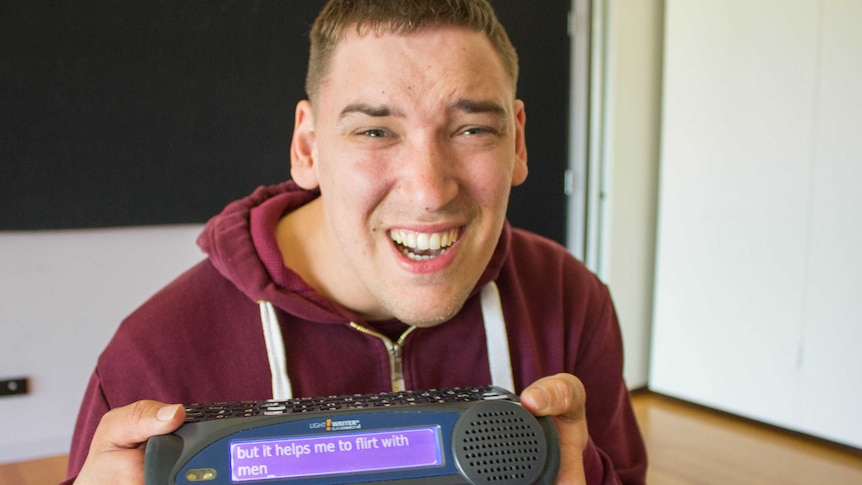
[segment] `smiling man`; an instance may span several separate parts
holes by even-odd
[[[314,24],[307,88],[309,99],[298,103],[291,152],[291,182],[259,189],[210,220],[198,242],[209,258],[181,276],[128,317],[100,358],[83,403],[70,459],[70,482],[77,475],[81,483],[112,483],[121,475],[126,483],[142,483],[142,444],[152,435],[170,432],[182,423],[183,407],[161,403],[230,401],[496,384],[521,392],[523,405],[535,414],[554,416],[562,452],[560,483],[643,483],[647,460],[623,380],[620,331],[607,289],[559,245],[507,225],[505,218],[510,190],[527,178],[524,103],[516,98],[517,56],[485,0],[439,1],[332,0]]]
[[[502,229],[511,186],[523,182],[527,175],[523,103],[515,99],[513,83],[485,33],[443,25],[404,35],[360,35],[349,29],[339,44],[310,101],[299,102],[292,154],[292,178],[304,189],[320,189],[323,196],[282,219],[278,234],[284,235],[285,262],[331,300],[360,314],[366,320],[398,319],[407,324],[423,327],[447,321],[459,311],[490,261]],[[319,267],[303,269],[312,251],[324,251]]]

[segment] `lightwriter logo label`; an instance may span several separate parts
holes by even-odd
[[[357,430],[362,429],[361,420],[340,420],[336,421],[329,418],[322,422],[315,422],[309,423],[309,428],[317,430],[323,429],[327,432],[351,430]]]

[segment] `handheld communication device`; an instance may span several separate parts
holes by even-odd
[[[152,437],[147,443],[145,457],[145,479],[147,485],[226,484],[314,484],[390,482],[433,484],[473,484],[486,483],[520,485],[553,482],[559,469],[560,455],[557,434],[550,417],[536,418],[519,404],[517,396],[497,386],[338,396],[323,398],[297,398],[284,401],[256,401],[186,406],[186,423],[173,434]]]

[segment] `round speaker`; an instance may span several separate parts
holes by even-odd
[[[537,481],[544,470],[548,452],[548,447],[541,425],[534,416],[518,404],[510,401],[485,401],[469,408],[457,421],[453,430],[452,446],[457,466],[464,477],[474,484],[531,484]]]

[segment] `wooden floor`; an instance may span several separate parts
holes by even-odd
[[[66,456],[54,457],[4,465],[0,465],[0,484],[5,485],[47,485],[51,484],[55,485],[65,478],[67,460]]]
[[[647,483],[665,485],[690,484],[759,484],[828,484],[833,485],[862,484],[862,453],[761,425],[650,393],[636,393],[633,399],[636,414],[647,445],[650,464]]]
[[[640,392],[633,397],[635,410],[647,444],[650,461],[648,483],[655,485],[700,484],[766,485],[771,484],[862,484],[862,453],[787,433],[647,392]],[[45,485],[58,483],[65,475],[66,457],[62,456],[0,466],[0,485]]]

